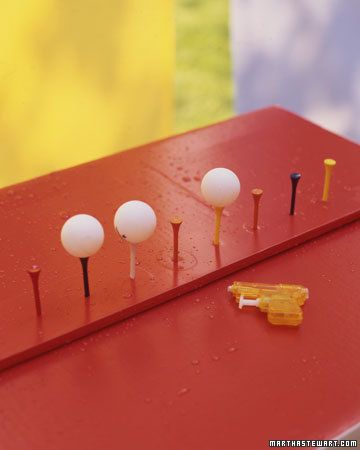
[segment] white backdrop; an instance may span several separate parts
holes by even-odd
[[[231,0],[231,13],[230,22],[232,38],[232,49],[236,99],[235,104],[236,112],[245,112],[268,105],[277,104],[298,113],[327,128],[360,142],[360,0]]]

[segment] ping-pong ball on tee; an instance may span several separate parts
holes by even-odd
[[[102,246],[104,239],[104,231],[102,225],[95,217],[85,214],[78,214],[68,219],[63,226],[61,232],[61,242],[66,251],[73,256],[81,258],[86,258],[95,254]]]
[[[202,194],[207,203],[215,207],[222,208],[229,205],[235,201],[240,192],[240,182],[236,174],[230,170],[225,168],[215,168],[206,173],[202,180],[201,189]]]
[[[146,240],[152,235],[156,227],[156,222],[157,222],[155,213],[151,207],[145,202],[135,200],[124,203],[120,206],[117,211],[114,218],[114,225],[119,234],[126,240],[132,244],[136,244]]]

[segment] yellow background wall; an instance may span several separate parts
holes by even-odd
[[[0,186],[2,186],[86,161],[170,134],[173,128],[174,35],[173,0],[0,0]]]

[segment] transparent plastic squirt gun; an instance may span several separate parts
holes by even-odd
[[[263,312],[267,313],[267,317],[269,322],[275,325],[280,325],[297,326],[301,324],[303,319],[303,313],[301,307],[309,297],[309,292],[307,288],[301,285],[283,284],[271,284],[240,282],[234,282],[227,290],[233,295],[238,303],[241,310],[245,306],[254,306],[259,308]]]

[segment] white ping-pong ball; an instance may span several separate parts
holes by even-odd
[[[66,251],[73,256],[81,258],[86,258],[95,254],[102,246],[104,239],[104,231],[100,222],[93,216],[85,214],[78,214],[68,219],[63,226],[61,232],[61,242]]]
[[[136,244],[146,240],[154,233],[157,221],[154,210],[145,202],[135,200],[124,203],[120,206],[117,211],[114,218],[114,226],[117,231],[124,239],[133,244]]]
[[[240,182],[236,174],[230,170],[225,168],[215,168],[206,173],[202,180],[201,189],[202,194],[207,203],[215,207],[224,207],[229,205],[235,201],[240,192]]]

